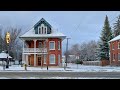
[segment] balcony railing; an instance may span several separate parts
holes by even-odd
[[[36,53],[34,52],[39,53],[46,53],[47,52],[47,48],[34,48],[36,49],[32,48],[24,48],[23,51],[25,53],[29,53],[33,52]]]

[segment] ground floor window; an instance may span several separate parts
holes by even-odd
[[[44,64],[46,64],[46,55],[44,55]]]
[[[120,62],[120,53],[118,53],[118,59]]]
[[[58,64],[60,64],[60,55],[58,55]]]
[[[113,54],[113,62],[115,59],[115,54]]]
[[[50,62],[50,64],[55,64],[55,55],[53,54],[51,54],[49,58]]]

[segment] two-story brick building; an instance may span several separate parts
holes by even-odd
[[[118,36],[109,41],[110,49],[110,65],[120,65],[120,35],[118,35]]]
[[[59,66],[61,64],[62,60],[62,42],[66,37],[65,35],[61,33],[57,30],[53,29],[53,27],[43,18],[35,24],[32,29],[31,29],[27,32],[21,36],[20,37],[20,38],[23,42],[23,46],[22,61],[28,65],[33,66],[47,66],[45,65],[54,66]]]

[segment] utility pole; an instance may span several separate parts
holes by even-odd
[[[66,64],[66,68],[67,67],[67,63],[68,55],[68,40],[72,38],[65,38],[67,39],[66,50],[66,62],[65,60]]]
[[[8,56],[7,57],[7,63],[6,68],[9,68],[9,49],[10,37],[10,33],[8,32],[6,33],[6,37],[7,49],[8,49],[7,52]]]

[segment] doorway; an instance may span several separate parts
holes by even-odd
[[[41,61],[42,59],[40,55],[38,58],[38,66],[41,66]]]

